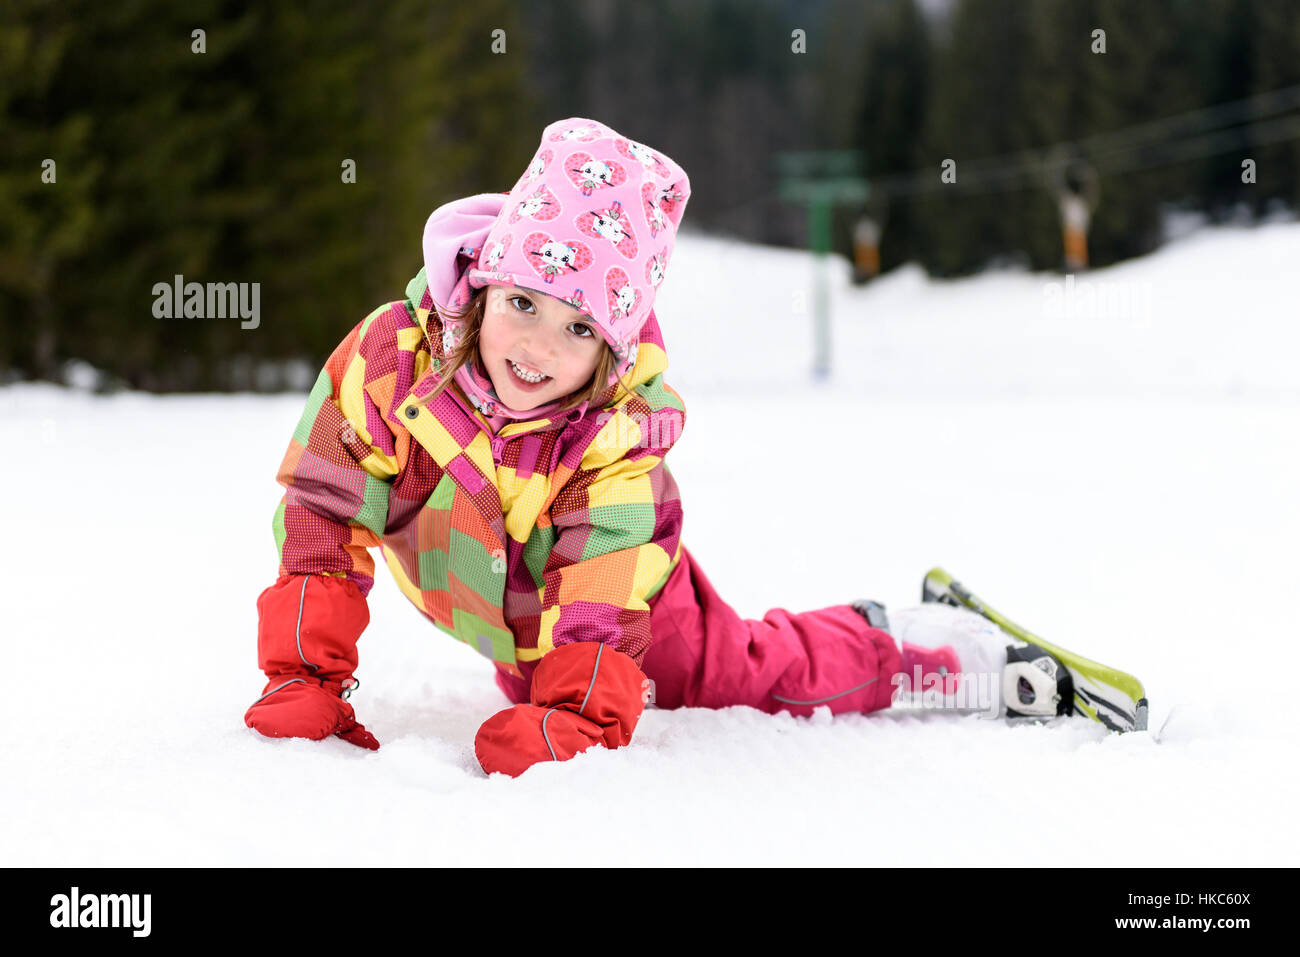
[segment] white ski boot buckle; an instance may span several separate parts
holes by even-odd
[[[1007,646],[1007,662],[1002,675],[1002,695],[1008,717],[1048,718],[1071,714],[1073,710],[1073,682],[1069,671],[1050,653],[1032,644],[1023,647]]]

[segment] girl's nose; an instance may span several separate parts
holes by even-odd
[[[553,359],[555,353],[546,336],[542,335],[534,335],[523,341],[520,351],[520,359],[537,367]]]
[[[522,361],[528,361],[537,360],[535,366],[540,366],[552,361],[559,355],[563,340],[563,330],[548,329],[535,330],[534,334],[524,340]]]

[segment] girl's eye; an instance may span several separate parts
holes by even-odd
[[[535,306],[525,297],[520,295],[508,296],[507,301],[516,307],[515,308],[525,312],[529,315],[535,315]],[[580,338],[589,338],[595,335],[594,331],[586,324],[579,322],[570,323],[569,329],[575,330],[575,334]],[[521,301],[533,310],[528,312],[516,304]]]

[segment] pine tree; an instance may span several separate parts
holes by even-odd
[[[148,390],[247,388],[283,384],[256,372],[269,360],[298,357],[316,367],[349,328],[380,302],[402,298],[406,280],[419,269],[422,223],[437,204],[460,195],[512,186],[535,132],[520,133],[510,107],[522,101],[523,56],[491,54],[492,29],[518,34],[514,5],[501,0],[447,9],[409,0],[386,4],[382,13],[322,1],[244,9],[220,0],[197,0],[178,9],[143,0],[49,3],[25,1],[6,6],[0,29],[5,74],[0,106],[10,150],[0,197],[4,240],[0,254],[0,365],[15,364],[28,374],[55,376],[59,359],[77,355]],[[257,329],[243,329],[239,320],[155,319],[153,287],[179,274],[188,281],[259,283],[262,315]],[[58,160],[58,186],[40,189],[40,161],[46,155]],[[342,179],[346,160],[356,163],[355,184]]]
[[[94,189],[103,172],[103,163],[89,150],[95,128],[90,114],[58,109],[59,76],[76,53],[74,11],[37,0],[16,0],[0,9],[0,113],[6,160],[0,171],[0,370],[19,368],[48,379],[56,374],[56,359],[68,336],[80,335],[73,318],[60,308],[60,285],[70,285],[68,262],[87,246],[95,214]]]

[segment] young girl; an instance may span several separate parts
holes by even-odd
[[[269,679],[244,721],[265,736],[336,736],[374,750],[380,744],[356,719],[349,701],[375,566],[368,549],[378,546],[401,590],[430,621],[495,662],[497,683],[513,705],[486,719],[475,740],[483,770],[517,775],[538,761],[563,760],[593,745],[626,746],[652,693],[659,708],[749,706],[768,712],[868,712],[888,706],[900,670],[958,670],[955,653],[896,646],[879,606],[861,601],[797,614],[774,608],[760,620],[744,620],[720,598],[682,541],[683,504],[664,457],[680,436],[686,413],[680,397],[662,378],[668,359],[653,307],[690,191],[688,176],[672,159],[593,120],[572,117],[546,126],[537,152],[510,194],[475,195],[437,208],[424,228],[424,268],[407,286],[406,299],[381,306],[358,324],[331,354],[313,390],[277,476],[286,491],[272,521],[280,560],[278,580],[259,595],[258,663]],[[963,627],[939,631],[971,659],[997,643],[968,612]]]

